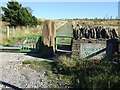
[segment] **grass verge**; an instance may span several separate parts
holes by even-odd
[[[116,60],[114,61],[106,62],[102,61],[102,62],[98,60],[87,59],[75,58],[69,58],[65,56],[60,56],[55,62],[33,61],[24,61],[23,64],[29,64],[33,66],[33,68],[37,70],[41,68],[45,68],[48,72],[47,71],[47,75],[49,79],[50,81],[51,79],[52,85],[59,84],[58,86],[66,87],[79,88],[88,88],[98,90],[98,89],[115,88],[120,88],[120,58],[116,58]]]

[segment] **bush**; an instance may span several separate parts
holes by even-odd
[[[75,58],[68,58],[64,56],[62,57],[61,57],[55,62],[55,66],[54,71],[56,71],[56,72],[61,74],[70,76],[72,77],[70,86],[72,87],[79,88],[86,88],[97,89],[114,88],[119,88],[120,86],[120,62],[117,62],[117,64],[115,64],[108,62],[100,62],[97,60],[98,61],[85,59]]]

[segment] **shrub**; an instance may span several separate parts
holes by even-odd
[[[54,63],[56,64],[54,70],[58,73],[65,75],[71,76],[71,82],[70,86],[72,87],[79,88],[86,88],[97,89],[114,88],[119,88],[120,86],[120,66],[119,68],[120,62],[117,62],[117,64],[115,64],[108,62],[101,62],[90,59],[71,58],[68,58],[64,56],[62,57],[61,57]]]

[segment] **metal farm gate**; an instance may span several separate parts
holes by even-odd
[[[38,50],[40,48],[40,44],[39,40],[40,36],[28,36],[28,38],[27,36],[21,46],[20,52],[29,52]]]
[[[65,36],[59,35],[61,36],[56,36],[56,51],[62,50],[67,50],[68,46],[69,47],[71,48],[72,44],[72,38],[74,37],[70,36]],[[66,48],[63,49],[61,48],[64,47]],[[66,46],[67,47],[65,47],[65,46]]]

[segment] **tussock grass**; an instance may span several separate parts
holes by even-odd
[[[120,66],[119,68],[120,62],[120,58],[117,58],[116,64],[115,64],[111,62],[101,62],[98,60],[87,59],[73,58],[61,57],[60,56],[59,61],[56,62],[56,69],[54,69],[57,73],[61,73],[61,74],[70,76],[72,78],[71,81],[71,85],[72,87],[81,88],[90,88],[95,89],[100,88],[98,89],[113,88],[120,88]]]
[[[42,67],[47,69],[47,70],[51,71],[50,76],[48,73],[48,77],[55,83],[56,82],[58,82],[58,78],[57,80],[55,79],[58,75],[60,79],[66,80],[66,81],[69,87],[80,88],[100,89],[113,88],[120,88],[120,58],[118,57],[116,61],[116,63],[108,62],[102,62],[99,60],[88,59],[76,58],[71,58],[64,56],[60,56],[57,60],[51,63],[51,62],[32,61],[24,61],[23,64],[29,64],[35,66],[32,68],[36,69],[36,68],[38,69]]]
[[[13,29],[12,27],[10,28],[9,29],[9,33],[10,31],[9,37],[7,36],[6,25],[2,25],[2,29],[0,29],[1,33],[0,32],[2,40],[0,43],[0,45],[9,46],[13,46],[21,40],[28,36],[41,36],[42,32],[42,26],[32,27],[34,28],[30,27],[17,27]]]
[[[50,62],[46,61],[42,61],[34,60],[35,61],[25,60],[27,61],[23,61],[22,64],[25,65],[29,65],[36,70],[43,69],[43,68],[47,70],[51,70],[51,67]]]

